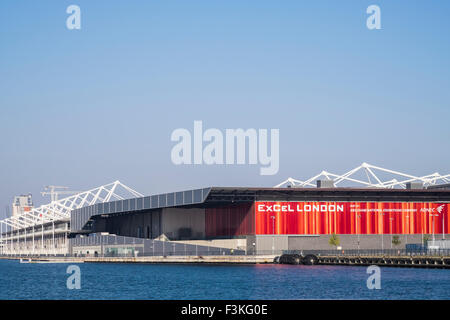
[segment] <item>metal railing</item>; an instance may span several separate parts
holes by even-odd
[[[87,253],[79,254],[75,254],[71,256],[75,257],[104,257],[108,258],[115,257],[121,258],[122,257],[165,257],[172,256],[170,257],[179,256],[245,256],[246,252],[242,250],[233,250],[231,253],[229,249],[222,249],[218,248],[217,250],[201,251],[194,250],[178,251],[175,252],[171,251],[140,252],[136,252],[138,251],[123,253],[115,252],[95,253],[97,252],[86,254]]]
[[[349,250],[284,250],[282,254],[297,254],[302,255],[313,254],[319,256],[450,256],[450,249],[422,249],[418,250],[406,249],[359,249],[351,249]]]
[[[420,250],[400,249],[369,249],[359,250],[355,249],[343,250],[262,250],[254,251],[234,250],[218,248],[216,249],[207,251],[201,250],[171,251],[169,250],[165,251],[141,252],[137,250],[126,252],[92,252],[88,254],[84,253],[72,254],[23,254],[19,253],[13,254],[0,254],[0,257],[23,257],[29,258],[52,257],[100,257],[111,258],[115,257],[119,258],[124,257],[164,257],[187,256],[197,257],[202,256],[257,256],[268,255],[279,256],[283,254],[298,254],[304,256],[310,254],[318,256],[348,256],[361,257],[368,256],[372,257],[377,256],[424,256],[431,257],[435,256],[440,257],[450,257],[450,249],[424,249]]]

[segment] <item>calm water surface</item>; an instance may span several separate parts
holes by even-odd
[[[22,264],[17,261],[7,260],[0,260],[0,299],[450,299],[450,270],[417,269],[407,268],[381,268],[381,290],[369,290],[366,286],[368,275],[365,267],[327,266],[257,265],[211,265],[177,264],[172,265],[160,264],[104,264],[92,263],[78,264],[81,270],[81,290],[67,290],[66,283],[69,274],[65,273],[69,264]]]

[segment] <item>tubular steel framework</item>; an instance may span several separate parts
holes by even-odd
[[[401,188],[405,189],[408,182],[422,182],[424,187],[435,185],[439,183],[450,183],[450,174],[442,175],[437,172],[426,176],[416,176],[392,170],[379,167],[366,163],[362,163],[361,165],[341,175],[324,171],[304,181],[298,180],[290,177],[274,187],[276,188],[287,187],[316,187],[315,181],[322,179],[332,180],[335,187],[346,182],[352,183],[353,185],[371,188],[389,188],[387,189]],[[383,180],[380,176],[380,174],[389,176],[390,178]],[[362,173],[365,178],[365,180],[355,176]]]
[[[134,197],[143,197],[143,195],[121,183],[120,181],[115,181],[115,182],[92,189],[84,192],[78,193],[72,196],[60,200],[52,201],[51,203],[33,209],[18,216],[13,216],[0,221],[3,224],[13,228],[24,228],[64,219],[70,219],[70,212],[75,209],[99,203],[108,202],[114,200],[123,200],[124,198],[117,193],[120,187]]]
[[[119,180],[111,183],[58,200],[53,201],[48,204],[32,209],[17,216],[12,216],[0,221],[0,234],[2,237],[0,240],[0,247],[5,245],[3,237],[4,232],[15,231],[20,234],[20,230],[26,230],[32,227],[33,233],[38,231],[34,229],[37,225],[42,226],[42,234],[44,233],[43,226],[48,223],[52,223],[54,235],[55,222],[68,221],[72,210],[98,203],[102,203],[117,200],[125,200],[124,196],[133,197],[142,197],[143,195],[121,183]]]

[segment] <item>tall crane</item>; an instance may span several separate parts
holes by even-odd
[[[78,191],[64,191],[70,187],[49,185],[50,186],[45,186],[44,189],[46,191],[41,192],[42,197],[43,196],[50,195],[51,201],[57,201],[58,199],[58,195],[63,194],[67,195],[81,193]],[[61,190],[56,190],[59,189]]]

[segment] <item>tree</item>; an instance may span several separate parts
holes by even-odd
[[[402,244],[401,243],[400,239],[398,235],[394,235],[392,238],[392,244],[395,246]]]
[[[339,237],[335,234],[334,233],[330,236],[329,243],[331,246],[335,246],[335,247],[339,246],[340,242],[340,241]]]
[[[427,246],[428,242],[430,239],[430,235],[425,234],[424,236],[423,234],[423,245],[426,246]]]

